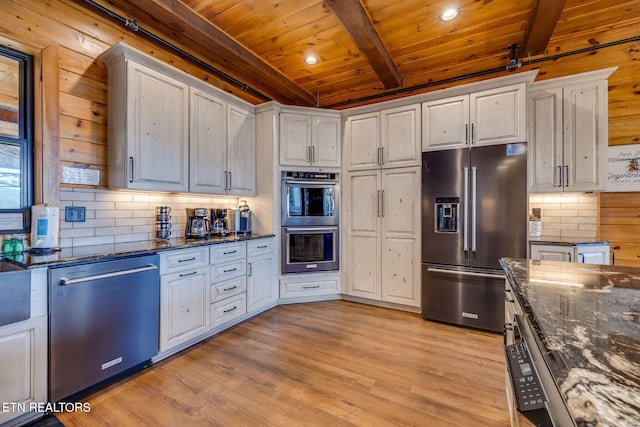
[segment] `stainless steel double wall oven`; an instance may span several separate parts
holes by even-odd
[[[283,273],[294,273],[339,270],[339,181],[338,174],[334,173],[289,171],[282,171],[281,205],[282,218],[282,259],[281,268]]]

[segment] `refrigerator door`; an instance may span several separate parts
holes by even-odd
[[[422,262],[455,265],[467,265],[468,261],[465,249],[468,245],[468,236],[469,230],[465,227],[464,214],[469,212],[469,207],[466,202],[465,187],[469,185],[468,174],[465,179],[464,171],[469,169],[469,149],[456,149],[427,152],[423,153],[422,180]]]
[[[499,261],[500,257],[526,258],[527,226],[527,166],[526,143],[476,147],[471,149],[470,179],[470,192],[469,197],[471,204],[469,224],[470,232],[470,267],[500,269]]]

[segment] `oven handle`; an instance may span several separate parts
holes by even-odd
[[[286,233],[287,232],[293,231],[297,233],[298,232],[326,232],[337,231],[339,227],[285,227],[284,229]]]
[[[333,180],[329,180],[325,181],[323,180],[319,181],[299,180],[285,180],[285,184],[290,185],[309,185],[317,187],[325,187],[328,185],[326,184],[333,185],[337,185],[339,181]]]
[[[94,275],[75,279],[61,278],[60,283],[61,286],[65,286],[89,281],[98,280],[115,277],[126,275],[139,273],[158,269],[158,267],[152,264],[145,267],[131,269],[102,274]]]

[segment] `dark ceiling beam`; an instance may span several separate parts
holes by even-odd
[[[538,0],[528,24],[527,31],[524,38],[524,42],[520,50],[520,57],[542,54],[546,51],[549,42],[567,0]]]
[[[211,23],[178,0],[108,0],[100,2],[106,7],[113,6],[130,15],[128,18],[140,25],[157,32],[158,36],[165,37],[173,42],[178,41],[185,47],[206,62],[213,62],[229,75],[280,102],[313,107],[316,103],[315,97],[243,46]]]
[[[386,89],[402,88],[402,77],[400,73],[382,42],[369,15],[359,0],[325,0],[325,5],[331,10],[357,47],[367,59],[369,63],[384,85]]]

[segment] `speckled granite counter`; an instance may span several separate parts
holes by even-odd
[[[537,336],[538,346],[574,422],[579,426],[640,426],[640,269],[547,261],[537,261],[505,258],[501,260],[503,268],[530,325]]]
[[[5,258],[27,268],[49,266],[80,262],[86,262],[126,256],[136,255],[197,246],[219,244],[264,238],[273,237],[273,234],[252,234],[248,236],[234,234],[226,237],[212,237],[204,239],[190,239],[180,238],[165,240],[155,240],[91,246],[84,246],[69,248],[64,248],[60,251],[49,254],[35,255],[25,252],[21,254],[6,255]]]

